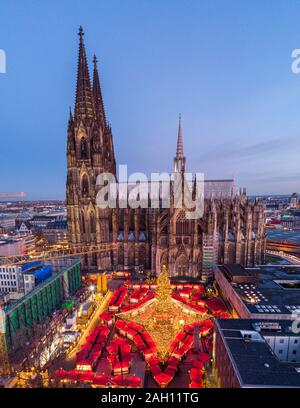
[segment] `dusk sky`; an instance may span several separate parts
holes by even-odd
[[[5,50],[7,61],[7,74],[0,74],[0,111],[1,133],[0,163],[1,173],[0,192],[25,192],[28,199],[60,199],[65,197],[67,124],[70,106],[74,107],[78,46],[78,27],[82,25],[85,32],[85,43],[91,71],[93,53],[98,56],[102,88],[107,116],[112,125],[117,163],[128,164],[130,172],[172,171],[172,163],[176,148],[178,113],[182,113],[184,150],[187,161],[187,170],[204,172],[206,178],[224,178],[235,177],[238,186],[246,186],[249,194],[288,194],[300,190],[300,77],[291,71],[291,52],[300,46],[300,0],[284,0],[94,0],[76,1],[0,0],[0,49]]]

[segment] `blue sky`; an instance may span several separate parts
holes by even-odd
[[[188,171],[204,171],[206,178],[225,178],[234,176],[239,186],[246,186],[249,194],[272,193],[289,193],[300,190],[300,74],[296,75],[291,72],[292,50],[300,47],[300,2],[296,0],[251,0],[99,0],[73,1],[2,0],[0,16],[0,49],[5,50],[7,59],[7,74],[0,74],[0,110],[1,130],[0,165],[1,173],[0,192],[26,191],[28,199],[64,198],[65,190],[66,164],[65,158],[68,110],[74,103],[78,41],[77,31],[80,24],[84,26],[86,47],[91,67],[92,55],[96,53],[100,64],[101,80],[107,115],[112,124],[117,162],[129,164],[129,171],[171,171],[176,145],[178,113],[182,113],[184,146]]]

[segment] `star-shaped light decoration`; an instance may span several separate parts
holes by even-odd
[[[182,331],[184,326],[190,324],[203,321],[208,317],[206,313],[200,313],[192,310],[179,301],[172,298],[172,289],[166,266],[167,265],[163,265],[162,270],[158,277],[157,282],[156,294],[155,298],[143,305],[127,312],[120,313],[116,315],[126,321],[134,322],[143,326],[149,333],[155,342],[158,351],[158,355],[162,361],[166,361],[169,356],[169,347],[171,342],[175,337],[178,332]]]

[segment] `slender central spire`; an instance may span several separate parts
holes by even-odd
[[[83,28],[80,26],[78,35],[80,39],[79,44],[78,68],[77,77],[76,101],[75,104],[75,120],[77,121],[81,119],[94,118],[94,110],[92,93],[89,73],[84,42],[83,38],[84,36]]]
[[[179,114],[179,120],[178,133],[177,144],[176,155],[174,159],[174,172],[185,172],[185,164],[186,160],[184,156],[183,147],[182,129],[181,118],[181,114]]]
[[[181,114],[179,114],[179,118],[178,135],[177,146],[176,157],[179,159],[183,159],[184,155],[183,150],[183,142],[182,135],[181,118]]]
[[[104,106],[103,99],[101,89],[99,77],[97,66],[97,60],[96,55],[94,55],[93,60],[94,67],[93,76],[93,90],[92,88],[93,95],[96,114],[97,118],[105,129],[106,123],[105,111]]]

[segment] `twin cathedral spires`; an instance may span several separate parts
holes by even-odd
[[[82,27],[79,28],[79,48],[77,78],[74,117],[70,109],[70,114],[68,126],[68,163],[70,167],[83,161],[87,167],[91,166],[96,169],[98,174],[101,170],[115,174],[116,170],[112,131],[110,124],[106,120],[105,112],[100,83],[96,55],[93,59],[93,84],[91,84],[84,41],[84,33]]]
[[[68,126],[67,159],[68,165],[67,196],[69,202],[73,202],[74,205],[78,204],[84,199],[88,199],[94,204],[96,194],[95,187],[97,175],[103,172],[108,172],[116,175],[116,164],[114,150],[112,131],[111,127],[106,118],[97,64],[97,59],[95,55],[93,58],[93,80],[91,85],[89,70],[84,41],[84,33],[82,27],[79,28],[79,46],[77,76],[76,91],[74,114],[70,111]],[[183,145],[181,119],[181,114],[179,120],[177,150],[174,160],[174,172],[179,172],[184,173],[186,160],[183,151]]]

